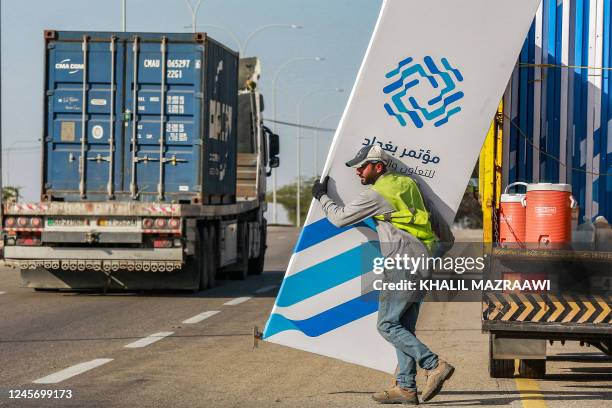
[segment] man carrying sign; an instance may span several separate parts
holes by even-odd
[[[414,257],[432,253],[436,244],[436,237],[431,226],[430,217],[416,182],[409,177],[386,171],[391,159],[386,152],[376,145],[362,147],[353,159],[345,163],[349,167],[355,168],[362,185],[372,185],[360,193],[357,199],[344,206],[337,205],[327,194],[328,176],[321,182],[317,181],[312,188],[313,197],[319,200],[324,213],[331,223],[338,227],[354,224],[371,217],[375,219],[383,257],[392,258],[396,255]],[[419,340],[414,334],[423,293],[380,290],[377,328],[382,337],[395,347],[398,361],[394,385],[391,389],[376,393],[371,397],[379,403],[418,403],[415,379],[417,364],[427,371],[427,381],[422,396],[422,401],[428,401],[439,392],[443,384],[454,373],[454,367],[441,359]],[[385,271],[385,281],[398,282],[404,279],[410,279],[410,271],[394,269]],[[421,276],[428,275],[428,270],[414,271]]]

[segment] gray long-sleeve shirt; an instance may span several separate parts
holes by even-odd
[[[362,191],[356,199],[344,206],[338,205],[326,194],[321,197],[320,202],[323,210],[326,216],[331,223],[338,227],[342,227],[354,224],[374,216],[388,214],[394,212],[394,209],[384,197],[371,188],[367,188]],[[428,251],[424,244],[416,237],[404,231],[397,228],[387,221],[375,220],[380,242],[382,255],[386,257],[393,257],[397,254],[402,255],[415,256],[428,255]]]

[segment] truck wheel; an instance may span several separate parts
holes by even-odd
[[[200,236],[200,244],[198,249],[199,267],[199,290],[202,291],[209,287],[209,278],[208,276],[210,272],[209,269],[208,254],[206,250],[209,240],[209,235],[207,227],[203,227],[199,230]]]
[[[248,224],[243,222],[242,227],[242,232],[240,238],[240,246],[241,250],[238,261],[236,265],[236,270],[232,273],[236,279],[243,280],[247,279],[249,272],[249,268],[248,247],[249,243],[248,236]]]
[[[248,234],[247,223],[243,222],[240,222],[238,228],[238,234],[237,238],[238,242],[238,247],[237,262],[225,268],[225,270],[230,279],[240,280],[244,280],[247,278],[249,271],[248,246]]]
[[[264,268],[264,259],[261,255],[260,257],[249,259],[248,273],[251,275],[259,275],[263,272]]]
[[[521,359],[519,365],[519,376],[522,378],[528,378],[541,379],[545,377],[546,371],[546,359]]]
[[[195,292],[199,291],[200,284],[201,266],[201,237],[200,232],[196,229],[196,235],[195,240],[193,243],[194,248],[193,255],[186,256],[185,265],[183,266],[183,270],[190,281],[193,282],[192,290]],[[198,228],[194,226],[194,228]]]
[[[189,278],[193,285],[190,289],[186,290],[191,290],[194,292],[199,292],[200,274],[200,264],[199,259],[195,256],[189,256],[186,260],[185,266],[183,268],[190,278]]]
[[[514,375],[514,360],[510,359],[493,359],[493,334],[489,334],[489,373],[491,378],[512,378]]]
[[[208,288],[212,288],[216,286],[217,263],[218,255],[216,241],[216,231],[214,225],[209,225],[206,229],[208,232],[208,238],[205,244],[207,251],[204,262],[207,266],[208,272]]]
[[[266,237],[267,235],[266,222],[264,218],[260,235],[260,249],[259,256],[255,258],[249,259],[249,274],[254,275],[260,275],[264,270],[264,263],[266,247]]]
[[[514,360],[506,360],[494,359],[490,358],[489,363],[489,373],[491,378],[512,378],[514,375]]]

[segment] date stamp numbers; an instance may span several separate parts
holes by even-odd
[[[9,399],[70,399],[74,396],[72,390],[66,389],[67,390],[61,389],[48,390],[40,389],[15,389],[13,390],[9,390]]]

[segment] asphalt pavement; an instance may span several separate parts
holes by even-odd
[[[270,227],[265,273],[242,281],[221,281],[217,288],[197,293],[135,293],[113,294],[59,292],[37,292],[20,286],[19,271],[3,268],[0,272],[0,406],[15,407],[271,407],[375,407],[369,395],[388,386],[392,380],[388,374],[265,342],[253,350],[253,326],[264,327],[297,236],[297,230],[289,227]],[[487,369],[488,337],[480,329],[481,303],[424,303],[416,334],[436,352],[456,366],[456,373],[438,397],[427,404],[432,406],[527,407],[600,407],[609,404],[612,397],[612,361],[592,348],[584,348],[575,343],[556,344],[548,349],[547,377],[542,380],[490,379]],[[424,380],[420,372],[417,381],[420,387]]]

